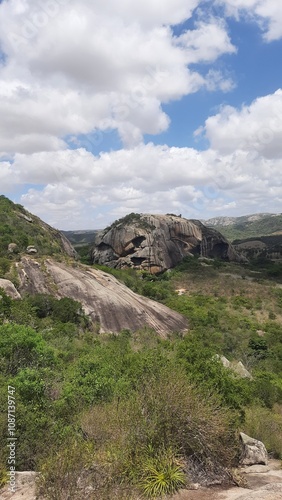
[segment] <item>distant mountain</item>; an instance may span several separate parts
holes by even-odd
[[[98,232],[100,231],[97,230],[76,230],[72,231],[62,231],[62,232],[74,247],[82,246],[84,245],[88,245],[95,242],[96,237]]]
[[[263,236],[282,234],[282,214],[260,213],[237,217],[217,217],[209,219],[203,222],[209,227],[212,227],[220,232],[230,241],[245,239]]]

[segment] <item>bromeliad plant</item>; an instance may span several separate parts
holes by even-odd
[[[147,498],[156,498],[168,494],[172,494],[179,490],[180,488],[185,486],[187,482],[181,459],[177,458],[172,449],[158,451],[158,455],[150,456],[150,449],[148,455],[148,456],[142,464],[141,478],[140,483],[140,488]]]

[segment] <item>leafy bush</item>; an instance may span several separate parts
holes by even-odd
[[[245,409],[245,415],[244,432],[253,437],[263,442],[269,452],[273,453],[276,458],[282,459],[282,407],[275,406],[277,411],[258,406],[252,406]]]
[[[18,325],[6,324],[0,326],[0,365],[2,372],[8,375],[15,375],[22,369],[28,367],[52,366],[55,362],[55,358],[53,350],[49,347],[43,339],[42,336],[30,328]]]
[[[6,273],[10,270],[11,265],[11,261],[9,259],[2,257],[0,257],[0,278],[4,278]]]
[[[176,369],[173,374],[170,367],[159,372],[159,374],[140,381],[139,389],[128,398],[115,400],[102,406],[94,406],[82,416],[81,427],[89,440],[94,442],[97,453],[103,462],[105,456],[112,463],[119,476],[140,487],[142,491],[153,496],[160,490],[172,491],[180,487],[184,481],[182,467],[192,463],[208,477],[224,477],[227,468],[231,466],[236,455],[234,419],[232,413],[222,407],[217,398],[201,394],[188,383],[185,373]],[[177,462],[179,456],[183,457],[183,462]]]

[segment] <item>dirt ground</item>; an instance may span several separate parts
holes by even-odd
[[[224,488],[219,486],[207,488],[199,488],[195,490],[183,490],[166,500],[282,500],[282,465],[281,461],[275,460],[270,460],[268,466],[257,466],[247,467],[240,470],[245,480],[247,488],[236,487]],[[14,493],[10,493],[7,486],[0,491],[0,500],[36,500],[35,493],[35,483],[36,473],[30,472],[17,473],[17,491]]]

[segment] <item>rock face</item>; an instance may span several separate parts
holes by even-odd
[[[8,280],[0,278],[0,288],[4,289],[5,293],[13,299],[21,299],[21,296],[17,290],[12,282]]]
[[[200,221],[186,219],[179,216],[167,215],[131,214],[116,222],[97,236],[92,253],[93,262],[117,268],[130,267],[147,270],[152,273],[157,273],[171,268],[180,262],[185,256],[192,255],[238,261],[243,260],[224,237],[214,229],[205,227]]]
[[[167,333],[175,331],[181,332],[187,330],[187,319],[163,305],[136,294],[109,274],[75,263],[71,266],[64,263],[58,263],[51,259],[47,259],[42,263],[31,257],[26,256],[16,265],[20,281],[20,293],[27,292],[31,294],[40,293],[48,293],[59,297],[68,297],[81,302],[85,311],[91,318],[93,322],[97,322],[100,326],[100,332],[119,332],[123,329],[137,330],[147,326],[153,329],[162,336],[166,336]]]
[[[243,452],[241,460],[241,465],[253,465],[257,464],[268,465],[268,456],[266,448],[262,442],[252,438],[243,433],[240,433],[240,437],[243,445]]]

